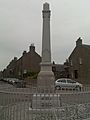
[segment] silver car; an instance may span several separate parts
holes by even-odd
[[[71,89],[82,90],[80,89],[84,86],[83,85],[71,79],[66,78],[62,78],[55,81],[55,89],[59,89],[57,90],[62,89]]]

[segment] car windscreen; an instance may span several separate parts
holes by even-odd
[[[67,80],[67,83],[77,83],[75,81],[71,80]]]
[[[58,80],[58,82],[65,83],[66,83],[66,80]]]

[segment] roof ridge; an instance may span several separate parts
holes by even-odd
[[[90,45],[84,44],[81,45],[84,47],[90,49]]]

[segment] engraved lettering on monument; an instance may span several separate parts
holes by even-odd
[[[44,109],[48,108],[49,109],[54,108],[58,108],[60,105],[60,95],[59,94],[55,95],[57,94],[34,94],[33,96],[33,100],[32,104],[33,108],[37,108],[38,106],[38,109]]]

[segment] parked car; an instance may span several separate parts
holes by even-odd
[[[14,81],[13,85],[18,88],[25,88],[26,86],[26,82],[23,80],[18,80]]]
[[[20,80],[16,78],[12,78],[10,81],[11,84],[15,84],[14,83],[19,81]]]
[[[65,78],[60,78],[62,79],[57,79],[55,82],[55,89],[59,89],[57,90],[62,89],[72,89],[75,90],[73,89],[80,90],[81,90],[83,86],[82,84],[71,79]]]

